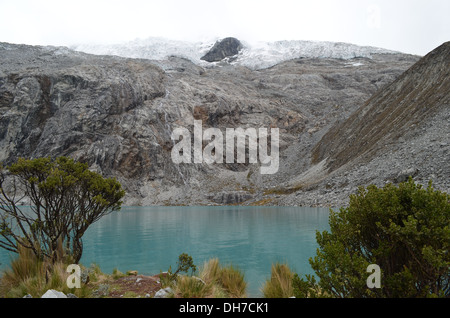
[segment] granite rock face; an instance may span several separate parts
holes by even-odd
[[[126,190],[125,205],[173,205],[233,204],[312,205],[340,204],[360,181],[374,181],[369,178],[359,180],[353,172],[363,168],[359,163],[351,166],[345,162],[337,170],[346,172],[348,181],[329,172],[331,160],[340,160],[337,152],[349,153],[346,144],[359,137],[354,132],[344,137],[345,127],[336,130],[356,112],[365,117],[359,108],[374,95],[383,101],[383,91],[420,59],[416,56],[401,54],[375,54],[370,58],[337,59],[317,58],[301,58],[287,61],[265,69],[254,70],[238,65],[202,67],[184,58],[172,56],[162,60],[135,59],[84,54],[64,48],[15,45],[0,42],[0,162],[6,166],[21,157],[69,156],[89,164],[90,168],[108,177],[115,176]],[[217,128],[225,133],[227,128],[278,128],[280,133],[280,166],[276,175],[259,174],[260,163],[174,163],[170,154],[177,141],[170,137],[175,128],[186,128],[194,137],[193,120],[201,120],[204,129]],[[416,139],[426,135],[419,133],[428,126],[420,126],[420,109],[414,114],[415,128],[411,125],[394,139],[387,137],[385,144],[403,139],[406,152],[428,155],[427,150],[409,145],[411,133]],[[394,171],[381,171],[380,164],[371,168],[379,181],[394,178],[407,167]],[[437,133],[432,142],[445,153],[449,145],[441,146],[445,138]],[[427,170],[426,163],[415,166],[422,178],[433,172]],[[379,151],[376,158],[391,158],[389,152]],[[442,174],[448,181],[448,162]],[[439,99],[445,102],[448,96],[441,92]],[[330,131],[340,131],[331,139]],[[440,170],[434,170],[435,175],[441,177]],[[402,160],[416,162],[408,157]],[[443,118],[439,122],[445,128]]]
[[[157,67],[149,63],[122,60],[87,57],[81,54],[73,54],[69,56],[57,50],[17,47],[8,46],[2,53],[3,61],[0,94],[1,106],[0,133],[1,161],[9,163],[20,157],[30,157],[70,155],[96,166],[101,166],[104,173],[119,171],[126,177],[133,177],[136,173],[136,165],[154,160],[153,153],[130,150],[138,144],[137,139],[143,135],[150,136],[146,142],[151,142],[151,127],[147,127],[146,131],[140,131],[141,136],[129,136],[129,130],[139,116],[135,113],[148,102],[164,95],[163,72]],[[133,112],[136,116],[135,120],[129,117]]]

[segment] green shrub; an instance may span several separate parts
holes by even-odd
[[[295,273],[292,281],[294,297],[299,298],[313,298],[326,297],[326,294],[323,294],[318,285],[314,276],[310,275],[306,275],[305,278],[302,277],[296,273]]]
[[[197,269],[196,266],[193,261],[192,257],[186,253],[183,253],[179,255],[177,263],[178,266],[174,273],[172,270],[171,265],[167,271],[167,275],[161,275],[163,284],[167,286],[177,279],[178,273],[183,272],[188,273],[190,269],[192,275]]]
[[[112,272],[112,275],[113,279],[118,279],[126,276],[126,274],[122,273],[119,269],[115,268],[114,268]]]
[[[17,254],[20,247],[30,248],[40,260],[49,259],[53,262],[63,261],[77,264],[81,259],[83,248],[82,237],[90,225],[111,212],[120,210],[123,197],[125,193],[119,182],[112,178],[103,178],[100,174],[90,171],[88,165],[66,157],[59,157],[55,159],[45,158],[25,159],[21,158],[15,163],[6,168],[0,167],[0,247]],[[24,211],[19,202],[19,197],[29,197],[30,205]],[[5,191],[6,178],[12,178],[11,182],[15,185],[10,191]]]
[[[330,211],[330,231],[317,232],[317,241],[319,245],[316,256],[309,261],[319,280],[319,288],[326,294],[333,297],[437,297],[449,296],[450,256],[448,252],[450,243],[450,195],[433,189],[431,181],[426,189],[410,180],[396,186],[389,184],[381,188],[372,185],[365,189],[361,187],[356,195],[351,195],[348,208],[341,208],[340,212]],[[366,282],[369,275],[367,268],[369,264],[377,264],[381,270],[381,288],[368,288]],[[304,280],[299,279],[303,288],[310,279]]]

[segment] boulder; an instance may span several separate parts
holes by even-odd
[[[63,293],[56,290],[51,289],[49,290],[40,297],[42,298],[67,298],[67,296]]]
[[[100,297],[107,296],[109,292],[110,286],[109,284],[100,284],[97,290],[93,292],[95,298],[96,297]]]
[[[154,297],[155,298],[166,298],[170,295],[169,294],[173,293],[173,291],[170,287],[166,287],[168,288],[161,289],[157,292],[156,293]]]
[[[395,179],[395,183],[400,183],[405,182],[409,179],[410,175],[411,177],[415,177],[418,174],[419,170],[415,168],[409,168],[411,169],[407,169],[400,172]]]
[[[85,284],[89,283],[90,279],[89,274],[90,276],[91,270],[89,269],[83,269],[81,273],[81,281],[84,285]]]
[[[137,276],[138,272],[139,271],[133,270],[129,270],[131,271],[127,271],[126,274],[130,276]]]

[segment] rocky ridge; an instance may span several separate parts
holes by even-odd
[[[381,186],[388,182],[397,183],[405,181],[410,176],[425,187],[431,179],[435,188],[450,193],[450,146],[450,41],[437,48],[421,59],[392,83],[375,94],[346,120],[333,126],[316,145],[312,151],[312,165],[321,167],[315,172],[323,177],[313,184],[308,185],[309,189],[314,188],[320,189],[312,197],[329,200],[348,192],[355,192],[358,185],[374,184]],[[307,200],[304,192],[296,194]],[[296,182],[302,182],[300,177]],[[345,201],[341,197],[340,202]]]
[[[394,141],[390,136],[383,144],[384,148],[367,162],[344,160],[340,167],[328,166],[334,157],[328,153],[334,149],[349,153],[343,146],[347,142],[345,136],[330,138],[331,131],[344,132],[342,126],[375,93],[389,99],[384,90],[392,86],[401,75],[418,61],[420,57],[397,53],[375,53],[368,57],[355,57],[348,59],[309,57],[291,59],[267,68],[255,69],[236,64],[203,66],[183,57],[171,56],[164,59],[136,59],[86,54],[65,48],[27,46],[0,43],[0,161],[7,165],[20,157],[31,157],[67,155],[88,163],[90,167],[106,176],[115,176],[127,191],[125,205],[162,205],[244,204],[331,206],[342,205],[358,184],[383,183],[396,177],[409,167],[417,170],[416,176],[422,181],[434,176],[435,184],[445,190],[449,188],[448,149],[448,91],[440,90],[442,106],[422,120],[417,116]],[[259,164],[173,164],[170,153],[174,145],[171,134],[176,127],[186,127],[193,133],[193,120],[202,120],[203,129],[211,127],[222,129],[240,127],[276,127],[280,129],[280,169],[275,175],[260,175]],[[357,138],[358,125],[354,125],[350,138]],[[380,123],[371,130],[382,128]]]
[[[196,42],[179,41],[162,38],[151,37],[146,39],[137,39],[133,41],[118,44],[106,45],[92,44],[88,45],[84,44],[70,46],[72,50],[98,55],[110,55],[131,58],[157,60],[161,61],[176,56],[186,59],[199,66],[208,68],[219,65],[230,65],[243,66],[252,70],[258,70],[265,69],[289,60],[302,58],[341,59],[350,61],[355,58],[366,58],[370,59],[377,54],[400,54],[397,52],[375,47],[357,45],[339,42],[313,41],[302,41],[298,40],[265,42],[249,42],[236,39],[229,41],[230,38],[216,38],[208,41]],[[214,55],[218,61],[210,62],[201,59],[207,55]],[[213,54],[218,52],[214,49],[218,47],[223,49],[227,54]],[[229,57],[221,60],[225,55]]]

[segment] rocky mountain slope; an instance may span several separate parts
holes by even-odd
[[[301,177],[296,180],[297,184],[301,184],[308,189],[321,189],[312,197],[323,202],[324,200],[335,201],[337,196],[341,196],[340,202],[344,201],[341,193],[354,192],[357,185],[376,184],[380,186],[387,182],[399,183],[411,176],[424,186],[431,179],[435,187],[446,192],[450,190],[450,41],[437,48],[421,59],[391,84],[378,91],[350,116],[345,121],[335,124],[312,149],[312,162],[316,176],[322,176],[313,182]],[[301,196],[304,200],[308,200],[307,196],[299,192],[296,196]]]
[[[65,48],[28,46],[0,43],[0,161],[7,165],[20,157],[30,157],[66,155],[87,162],[91,168],[107,176],[115,176],[127,190],[126,205],[199,204],[341,205],[358,184],[384,182],[399,171],[407,168],[406,162],[419,171],[417,175],[424,180],[434,175],[438,186],[448,187],[449,174],[448,153],[448,75],[438,73],[448,67],[448,56],[434,59],[422,60],[411,69],[420,57],[374,49],[345,57],[306,56],[299,51],[296,58],[277,58],[282,61],[269,67],[250,67],[243,64],[250,54],[245,46],[235,58],[226,62],[209,63],[199,60],[208,50],[198,50],[198,59],[175,56],[151,59],[87,54]],[[229,128],[280,128],[280,166],[276,175],[259,174],[259,164],[217,163],[172,163],[171,152],[175,142],[170,136],[176,127],[185,127],[193,134],[193,120],[201,120],[204,129],[217,128],[224,132]],[[406,121],[401,130],[397,124],[384,123],[389,116],[380,114],[380,120],[373,119],[380,113],[389,112],[393,122],[402,118],[392,110],[405,98],[405,103],[416,100],[418,105],[405,110]],[[357,139],[361,144],[377,142],[377,150],[365,161],[352,159],[364,156]],[[428,78],[429,86],[443,82],[440,89],[414,94],[409,93],[422,84],[416,82]],[[419,108],[423,100],[434,100],[432,110],[425,112]],[[380,130],[384,139],[369,133]],[[430,63],[436,67],[428,72]],[[438,50],[436,57],[445,54]]]

